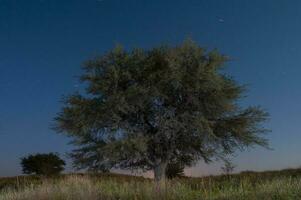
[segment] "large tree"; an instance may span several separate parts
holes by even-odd
[[[163,46],[149,50],[137,49],[126,51],[122,48],[118,47],[103,55],[87,61],[83,67],[84,72],[81,78],[86,89],[84,93],[77,93],[65,98],[65,105],[56,118],[56,129],[72,138],[74,144],[79,147],[71,153],[76,167],[98,170],[107,170],[111,168],[154,170],[155,180],[159,181],[165,178],[165,173],[168,163],[180,162],[188,166],[199,160],[207,162],[232,154],[235,150],[256,145],[266,146],[267,142],[262,135],[267,131],[262,125],[268,115],[259,107],[239,107],[239,101],[243,96],[244,88],[224,73],[223,67],[228,58],[220,54],[216,50],[208,52],[191,41],[187,41],[177,47]]]

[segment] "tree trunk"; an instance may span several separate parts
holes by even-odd
[[[166,174],[167,162],[160,162],[154,169],[154,178],[157,184],[160,183],[164,183],[166,176]]]

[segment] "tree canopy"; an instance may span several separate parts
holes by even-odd
[[[51,153],[47,154],[40,154],[30,155],[26,157],[21,158],[21,163],[22,169],[24,174],[29,174],[44,175],[48,176],[52,175],[56,175],[60,173],[60,172],[64,170],[65,162],[58,156],[59,155],[54,153]]]
[[[64,106],[56,118],[56,130],[72,138],[73,144],[79,147],[71,153],[75,165],[79,168],[87,168],[95,170],[107,170],[112,168],[153,170],[157,181],[163,179],[168,163],[179,162],[189,166],[200,160],[207,162],[233,153],[238,149],[242,150],[246,147],[257,145],[266,146],[268,141],[263,137],[267,130],[261,124],[267,119],[267,113],[258,106],[243,107],[239,105],[239,101],[243,96],[245,88],[226,74],[224,68],[227,57],[214,50],[209,52],[191,41],[187,41],[176,47],[162,46],[148,50],[138,49],[127,51],[119,46],[103,55],[87,61],[84,65],[84,70],[81,80],[86,88],[85,92],[67,96],[64,100]]]

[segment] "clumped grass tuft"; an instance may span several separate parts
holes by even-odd
[[[47,178],[39,180],[33,178],[33,184],[27,183],[19,188],[13,187],[6,187],[0,190],[0,200],[31,200],[35,199],[40,200],[150,200],[154,199],[179,200],[255,200],[259,199],[270,200],[292,200],[301,199],[301,177],[297,176],[282,176],[270,178],[260,178],[258,175],[256,179],[251,176],[237,176],[209,177],[201,179],[191,178],[183,178],[165,182],[165,186],[159,191],[152,180],[148,179],[130,177],[106,176],[73,175],[71,176],[65,176],[58,178]]]

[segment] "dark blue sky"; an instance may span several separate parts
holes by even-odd
[[[273,152],[260,148],[239,154],[234,160],[238,170],[262,170],[301,166],[301,92],[300,88],[301,82],[301,1],[297,0],[284,1],[279,0],[174,0],[27,0],[0,0],[0,163],[0,176],[20,174],[19,158],[30,153],[54,151],[63,154],[73,147],[67,145],[68,139],[53,132],[50,128],[53,119],[61,106],[60,100],[62,95],[69,94],[78,89],[77,77],[81,72],[80,67],[82,62],[113,47],[117,43],[123,44],[126,48],[139,47],[148,48],[163,43],[177,44],[189,36],[208,49],[217,48],[223,53],[228,55],[233,59],[228,64],[227,71],[239,81],[249,85],[248,98],[244,99],[243,104],[261,105],[271,113],[271,121],[266,125],[274,131],[269,136]],[[187,172],[195,176],[219,171],[218,165],[208,166],[201,164]]]

